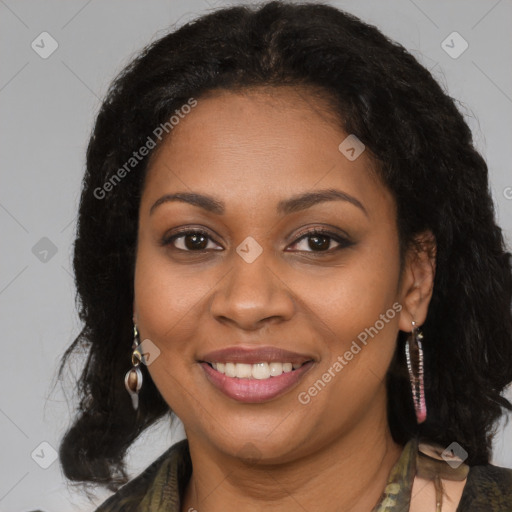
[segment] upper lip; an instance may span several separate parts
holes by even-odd
[[[296,364],[301,364],[314,359],[312,356],[302,354],[270,346],[264,346],[256,348],[251,348],[239,346],[232,346],[207,353],[198,359],[203,362],[215,363],[230,362],[237,363],[254,364],[262,362],[290,362]]]

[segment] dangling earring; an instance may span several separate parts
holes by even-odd
[[[424,389],[424,377],[423,354],[421,341],[423,338],[421,331],[416,327],[416,323],[412,320],[412,331],[407,340],[405,346],[407,362],[417,422],[421,423],[425,421],[427,416],[427,412]]]
[[[139,400],[138,393],[142,386],[143,376],[139,366],[142,359],[142,356],[139,350],[139,335],[136,324],[134,324],[134,337],[132,346],[133,350],[132,357],[132,363],[133,367],[125,374],[125,386],[131,397],[134,410],[138,409]]]

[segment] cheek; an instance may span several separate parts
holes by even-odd
[[[164,259],[156,250],[146,246],[140,241],[136,260],[134,288],[139,330],[142,340],[149,339],[160,349],[159,355],[148,368],[151,378],[166,402],[175,412],[182,411],[181,397],[186,396],[186,389],[191,387],[191,370],[193,356],[191,344],[187,342],[194,327],[194,306],[198,300],[190,288],[185,286],[186,281],[179,273],[170,271]]]
[[[147,367],[152,379],[167,403],[176,413],[185,414],[186,408],[186,398],[198,377],[199,367],[195,361],[197,346],[194,342],[195,335],[198,331],[198,319],[208,294],[218,280],[206,272],[199,278],[197,270],[183,266],[172,265],[164,250],[151,241],[142,228],[137,251],[135,270],[134,289],[139,329],[141,340],[150,339],[160,350],[159,357]]]
[[[298,295],[307,298],[308,310],[322,321],[327,340],[339,341],[337,351],[341,350],[361,333],[377,324],[378,331],[383,331],[383,337],[389,336],[390,326],[396,330],[398,321],[397,306],[393,307],[398,298],[398,283],[400,268],[398,243],[393,232],[382,232],[378,236],[368,237],[346,261],[343,266],[333,269],[320,280],[315,277],[302,277],[297,283]],[[383,321],[380,317],[388,312]]]
[[[334,401],[370,400],[382,383],[394,353],[398,328],[399,313],[402,307],[397,301],[397,285],[400,269],[398,248],[392,233],[382,233],[382,237],[357,251],[354,259],[345,268],[340,269],[336,280],[325,280],[325,286],[320,289],[313,287],[311,282],[303,288],[318,289],[316,293],[309,295],[310,299],[308,304],[319,320],[318,326],[325,334],[319,337],[320,349],[323,355],[318,372],[321,380],[316,387],[318,392],[326,382],[329,392],[323,397],[326,401],[328,394]],[[309,386],[314,385],[318,378],[318,374],[307,382]]]
[[[337,340],[331,344],[321,339],[323,356],[318,369],[297,391],[297,400],[313,418],[320,418],[324,429],[338,431],[341,423],[346,429],[355,424],[370,411],[375,409],[375,404],[382,399],[385,388],[385,378],[395,350],[398,327],[398,314],[401,306],[397,303],[383,305],[382,300],[364,303],[362,308],[349,314],[337,308],[338,314],[326,319],[330,324],[331,332],[337,335]]]
[[[141,334],[162,344],[167,348],[171,346],[170,342],[177,343],[184,338],[183,332],[189,332],[193,321],[195,308],[198,308],[209,287],[206,279],[197,279],[197,272],[185,266],[172,265],[163,248],[156,245],[142,229],[139,241],[135,269],[135,279],[134,286],[136,306],[139,320]]]

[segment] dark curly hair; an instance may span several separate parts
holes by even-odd
[[[437,244],[434,292],[423,328],[428,419],[420,425],[416,423],[403,352],[405,333],[399,332],[396,352],[387,376],[389,425],[395,442],[404,443],[414,435],[444,446],[456,440],[468,453],[468,465],[488,464],[498,420],[512,405],[501,394],[512,379],[512,262],[495,219],[486,163],[474,147],[470,129],[451,98],[419,62],[400,45],[385,37],[378,29],[341,10],[321,3],[272,2],[261,5],[224,8],[200,17],[150,44],[114,80],[100,109],[87,150],[87,163],[81,195],[73,260],[80,318],[84,327],[62,358],[59,377],[72,355],[84,348],[89,353],[77,385],[80,399],[76,418],[61,442],[59,455],[66,477],[73,481],[98,483],[116,491],[127,479],[124,457],[128,448],[141,432],[170,411],[146,371],[137,415],[124,388],[124,375],[131,365],[133,287],[139,203],[150,153],[101,199],[98,192],[147,140],[154,130],[192,97],[198,100],[212,89],[239,90],[260,86],[297,86],[324,96],[345,133],[354,134],[365,144],[380,177],[392,193],[397,205],[397,226],[402,256],[418,234],[431,229]]]

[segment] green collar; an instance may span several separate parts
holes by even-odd
[[[381,512],[408,511],[410,505],[412,486],[416,468],[416,457],[418,444],[415,438],[409,441],[404,447],[400,457],[391,470],[388,479],[387,483],[380,501],[371,512]]]

